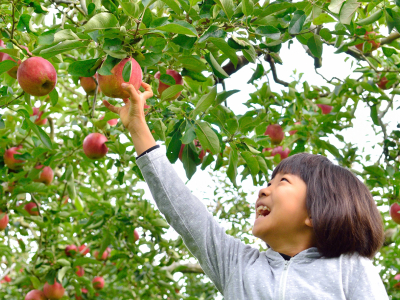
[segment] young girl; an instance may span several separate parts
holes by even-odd
[[[144,112],[144,102],[154,94],[148,84],[142,82],[145,92],[136,91],[132,85],[122,84],[130,94],[130,100],[125,100],[125,107],[116,107],[103,100],[105,107],[119,114],[123,124],[130,132],[138,156],[137,163],[144,176],[158,207],[169,223],[182,237],[187,247],[199,261],[204,271],[214,283],[225,299],[318,300],[330,299],[335,300],[384,300],[388,297],[380,277],[371,260],[383,243],[383,227],[380,214],[368,189],[349,171],[333,164],[323,156],[307,154],[297,154],[284,160],[277,166],[267,187],[260,190],[256,204],[256,218],[252,234],[266,242],[269,247],[267,251],[261,252],[226,234],[206,208],[189,190],[179,178],[162,150],[157,146],[145,121]]]

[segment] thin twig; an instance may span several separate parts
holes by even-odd
[[[264,58],[270,65],[270,66],[272,73],[274,81],[279,84],[284,85],[286,87],[290,86],[289,85],[289,83],[285,81],[279,79],[277,75],[277,71],[276,70],[274,61],[272,57],[268,54],[266,54]]]
[[[333,77],[329,80],[325,78],[322,74],[318,72],[316,68],[315,67],[315,72],[319,75],[326,81],[328,82],[326,83],[330,83],[335,79],[341,82],[343,82],[342,80],[336,77]]]
[[[39,203],[36,199],[32,193],[30,193],[32,199],[35,203],[37,207],[37,212],[38,210],[39,216],[43,217],[42,216],[42,215],[40,211],[39,204]]]

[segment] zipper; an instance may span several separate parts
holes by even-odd
[[[285,261],[284,269],[283,270],[280,281],[279,296],[279,300],[285,300],[285,294],[287,279],[288,269],[291,262],[291,260],[287,261]]]

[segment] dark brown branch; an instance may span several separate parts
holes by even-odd
[[[279,79],[277,75],[277,72],[275,67],[275,63],[272,57],[268,54],[263,58],[270,64],[270,66],[273,76],[274,81],[279,84],[284,85],[286,87],[290,86],[289,85],[289,83],[285,81]]]

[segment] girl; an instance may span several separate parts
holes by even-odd
[[[329,299],[340,300],[383,300],[388,299],[383,283],[371,260],[383,243],[383,226],[380,214],[367,187],[349,171],[333,164],[326,157],[302,153],[285,159],[277,166],[267,187],[260,190],[256,204],[256,218],[252,233],[266,242],[269,247],[267,251],[261,252],[226,234],[206,208],[189,190],[179,178],[163,152],[156,143],[145,121],[144,110],[145,101],[153,95],[151,88],[147,83],[141,83],[146,92],[137,91],[130,83],[121,85],[130,93],[130,100],[126,99],[124,107],[116,107],[104,100],[104,105],[112,111],[119,114],[122,122],[129,131],[138,156],[137,163],[144,176],[158,207],[169,223],[182,237],[187,247],[198,260],[203,269],[226,299],[317,300]]]

